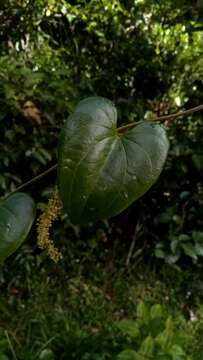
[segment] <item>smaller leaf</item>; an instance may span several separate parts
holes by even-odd
[[[199,242],[203,243],[203,231],[193,231],[192,233],[192,237],[195,242],[197,242],[195,241]]]
[[[170,247],[172,252],[175,253],[176,253],[177,250],[179,245],[179,241],[177,239],[172,241],[171,240]]]
[[[42,148],[40,148],[39,151],[44,157],[47,161],[51,161],[51,157],[50,153],[46,150]]]
[[[192,159],[193,163],[197,170],[197,171],[201,171],[202,169],[203,160],[203,156],[198,154],[193,154]]]
[[[121,320],[117,325],[120,330],[125,334],[133,338],[138,337],[140,334],[139,328],[136,322],[137,321],[129,320]]]
[[[155,223],[158,224],[158,223],[165,224],[169,223],[171,221],[171,217],[170,215],[166,213],[164,213],[160,214],[155,220]]]
[[[178,345],[173,345],[170,350],[169,353],[171,356],[172,354],[172,359],[175,360],[180,360],[184,359],[183,356],[185,356],[185,353],[183,349]]]
[[[6,181],[4,176],[0,174],[0,187],[5,190],[6,188]]]
[[[143,323],[148,323],[149,321],[149,311],[145,303],[144,302],[140,302],[139,304],[138,302],[136,314],[137,315],[138,321],[145,322]]]
[[[195,249],[195,247],[190,243],[182,243],[181,246],[183,249],[185,254],[190,257],[194,259],[195,260],[197,260],[197,255]]]
[[[39,356],[39,360],[54,360],[54,358],[55,358],[53,353],[51,349],[45,349],[43,350],[42,350]]]
[[[145,338],[141,345],[140,350],[139,348],[139,353],[143,355],[143,357],[149,356],[153,355],[154,345],[154,341],[151,336],[149,336]]]
[[[175,255],[168,255],[165,260],[167,264],[173,265],[174,264],[179,260],[180,254],[179,253]]]
[[[0,354],[0,360],[9,360],[9,358],[4,354]]]
[[[160,248],[156,248],[155,251],[155,255],[157,258],[164,259],[165,258],[165,254],[163,250]]]
[[[29,232],[34,220],[35,216],[35,205],[31,197],[24,193],[16,192],[4,200],[0,202],[0,263],[3,263],[7,257],[17,250],[17,249],[22,243],[26,238]]]
[[[33,152],[32,154],[33,158],[34,158],[44,165],[46,165],[47,161],[44,157],[43,155],[38,152]]]
[[[180,193],[180,199],[183,199],[181,200],[186,199],[189,197],[190,193],[191,192],[185,191],[184,191]]]
[[[203,246],[202,246],[198,243],[196,243],[195,246],[195,251],[198,256],[203,256]]]
[[[165,327],[168,332],[172,332],[174,328],[174,323],[170,315],[166,320]]]
[[[178,236],[178,240],[182,242],[189,241],[191,240],[191,237],[189,235],[185,234],[181,234]]]
[[[159,333],[157,337],[155,338],[155,342],[161,347],[162,351],[166,352],[167,351],[171,348],[171,344],[173,335],[174,334],[169,331],[165,329],[163,332]]]
[[[117,357],[117,360],[139,360],[139,356],[138,356],[137,352],[134,351],[129,349],[130,350],[125,350],[120,353]]]
[[[151,319],[157,319],[162,317],[163,315],[163,310],[160,304],[156,304],[152,306],[150,312]]]
[[[181,224],[181,220],[182,221],[180,216],[175,214],[176,215],[173,215],[172,219],[174,222],[174,223],[178,225]]]

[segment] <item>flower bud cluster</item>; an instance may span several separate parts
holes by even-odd
[[[51,198],[49,199],[47,207],[45,210],[40,216],[37,222],[37,238],[38,246],[42,249],[46,249],[47,252],[49,257],[56,263],[62,258],[62,255],[55,246],[53,240],[50,239],[50,229],[52,225],[52,223],[56,220],[59,215],[60,211],[62,207],[62,202],[60,198],[57,189],[53,194]]]

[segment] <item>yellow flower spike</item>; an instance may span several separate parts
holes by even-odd
[[[49,199],[48,204],[46,209],[40,216],[37,221],[37,238],[38,246],[42,249],[47,251],[49,257],[56,263],[61,259],[62,259],[62,255],[55,246],[53,240],[50,239],[50,229],[52,225],[52,224],[57,218],[59,214],[62,207],[62,202],[60,198],[57,189],[53,194],[51,198]]]

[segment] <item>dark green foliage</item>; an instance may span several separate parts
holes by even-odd
[[[118,126],[135,120],[146,119],[197,105],[202,102],[202,48],[201,32],[196,30],[201,24],[197,8],[187,1],[143,2],[121,2],[117,1],[112,4],[108,0],[71,3],[61,1],[45,2],[38,0],[34,5],[29,1],[15,4],[11,1],[1,5],[2,34],[0,65],[0,100],[1,104],[0,117],[0,191],[2,195],[39,173],[57,161],[57,145],[60,128],[79,100],[90,95],[100,95],[113,100],[118,110]],[[157,184],[129,211],[127,217],[110,224],[116,235],[120,232],[122,240],[128,238],[130,242],[135,228],[134,219],[142,223],[143,232],[137,245],[139,249],[145,243],[146,254],[154,254],[154,248],[157,242],[164,243],[164,251],[168,253],[168,237],[178,236],[182,233],[191,236],[192,231],[202,231],[202,197],[201,193],[202,171],[202,118],[201,113],[178,120],[170,125],[169,133],[171,146],[166,167]],[[30,188],[37,201],[44,202],[44,195],[55,182],[55,173]],[[40,113],[41,125],[25,116],[24,109],[27,100],[31,100]],[[182,192],[188,192],[188,198],[184,200],[181,196]],[[161,221],[165,213],[169,222]]]
[[[59,192],[64,205],[64,209],[73,223],[86,223],[111,217],[117,215],[147,191],[157,179],[163,167],[168,151],[169,145],[165,131],[160,125],[142,121],[133,128],[121,133],[117,132],[117,111],[113,104],[105,98],[97,97],[91,97],[79,102],[73,114],[66,120],[59,143],[59,157],[58,180]]]
[[[29,232],[35,218],[35,205],[31,197],[26,194],[18,192],[12,195],[7,198],[0,203],[0,264],[2,264],[6,258],[12,254],[22,243],[26,238]]]
[[[202,188],[203,160],[203,139],[202,112],[166,123],[171,145],[165,167],[157,183],[140,199],[124,213],[108,221],[85,227],[71,226],[68,221],[56,224],[53,239],[64,254],[64,261],[56,267],[36,248],[35,233],[30,239],[30,247],[24,246],[7,260],[0,274],[0,355],[5,360],[15,358],[8,343],[9,338],[18,360],[34,360],[47,357],[63,360],[101,360],[114,359],[124,349],[138,350],[149,332],[145,332],[139,344],[134,348],[130,339],[122,334],[115,326],[118,320],[136,318],[135,309],[140,299],[150,305],[160,303],[164,309],[164,318],[171,315],[175,325],[185,333],[185,322],[182,314],[188,319],[186,332],[193,336],[187,355],[196,360],[203,360],[203,326],[201,305],[203,298],[201,249],[197,245],[202,245],[202,241],[194,235],[203,232],[203,192]],[[0,3],[0,195],[4,196],[19,185],[57,162],[57,146],[60,129],[78,101],[89,96],[103,96],[113,100],[118,111],[118,126],[142,119],[149,119],[195,106],[203,102],[203,75],[202,18],[201,1],[175,0],[158,1],[150,0],[109,1],[23,0],[19,1],[7,0]],[[29,189],[36,200],[39,208],[43,209],[57,177],[53,174],[31,185]],[[32,117],[25,116],[26,101],[32,101],[40,114],[41,124]],[[126,261],[133,240],[134,247],[127,266]],[[157,249],[161,249],[162,259],[157,259],[155,255]],[[196,323],[191,321],[191,310],[197,318]],[[169,269],[165,262],[173,263],[177,266]],[[194,255],[194,249],[200,253]]]

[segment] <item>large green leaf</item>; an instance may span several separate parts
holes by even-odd
[[[35,217],[35,205],[31,197],[24,193],[15,193],[4,200],[0,204],[0,263],[3,263],[5,259],[13,253],[21,244],[25,240],[32,225]]]
[[[82,223],[93,222],[99,219],[111,217],[119,213],[146,192],[158,178],[163,167],[167,154],[169,145],[165,130],[160,125],[146,121],[141,122],[131,129],[122,133],[117,132],[117,112],[115,107],[109,100],[99,97],[90,97],[80,102],[73,113],[67,120],[61,134],[59,146],[58,187],[65,211],[73,223]]]

